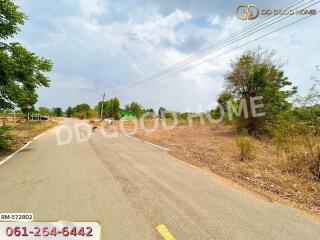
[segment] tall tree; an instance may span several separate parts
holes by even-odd
[[[224,91],[218,96],[217,101],[223,108],[223,113],[222,111],[221,113],[222,109],[220,109],[220,106],[218,106],[210,112],[212,117],[215,119],[217,119],[221,118],[221,114],[223,117],[227,116],[227,110],[228,106],[227,106],[230,101],[234,104],[234,100],[232,94],[229,92],[228,91]]]
[[[10,0],[0,0],[0,39],[6,39],[10,37],[13,37],[20,29],[19,30],[19,25],[25,24],[24,23],[27,18],[23,13],[18,11],[19,7]]]
[[[144,111],[143,106],[136,102],[131,102],[131,103],[125,106],[125,110],[129,111],[133,113],[134,113],[137,118],[140,118]]]
[[[104,102],[103,109],[103,116],[109,118],[119,119],[120,117],[120,102],[118,98],[112,98]],[[99,102],[97,106],[96,105],[95,110],[99,113],[101,112],[102,102]]]
[[[72,107],[68,107],[66,111],[66,114],[69,119],[71,117],[74,116],[74,109]]]
[[[286,100],[291,96],[296,93],[297,89],[296,87],[290,87],[292,84],[284,74],[283,70],[281,68],[283,65],[275,60],[275,53],[272,51],[263,50],[259,48],[255,50],[246,52],[234,61],[231,62],[231,70],[226,74],[225,79],[227,86],[227,91],[231,93],[234,99],[239,102],[241,99],[245,99],[248,110],[248,118],[242,117],[239,122],[251,133],[254,133],[260,131],[264,131],[267,124],[272,122],[276,118],[278,114],[291,108],[291,104]],[[264,106],[263,111],[266,115],[263,117],[254,118],[253,113],[250,100],[251,97],[259,97],[263,97],[263,102]]]
[[[9,43],[1,41],[9,38],[15,35],[19,30],[19,24],[23,24],[27,17],[22,13],[18,11],[18,6],[10,0],[0,0],[0,98],[0,109],[10,108],[12,109],[15,105],[19,106],[24,113],[28,112],[34,109],[34,105],[37,101],[38,96],[36,90],[39,86],[49,87],[50,80],[43,74],[52,70],[52,64],[50,60],[37,57],[34,53],[30,52],[19,43]]]
[[[48,108],[44,107],[39,107],[38,109],[40,114],[43,116],[49,116],[50,110]]]
[[[52,111],[53,116],[57,117],[61,117],[63,113],[61,108],[59,107],[55,107],[57,108],[53,108]]]
[[[74,112],[75,116],[81,119],[92,117],[91,116],[92,113],[91,108],[87,103],[83,103],[83,104],[76,105],[74,108]]]

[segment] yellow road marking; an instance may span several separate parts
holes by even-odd
[[[174,236],[171,234],[165,225],[162,224],[158,226],[157,225],[156,229],[165,240],[175,240]]]

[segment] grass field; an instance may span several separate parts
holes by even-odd
[[[0,160],[7,155],[13,152],[24,144],[32,139],[39,134],[57,125],[59,121],[60,120],[54,119],[52,119],[48,121],[38,122],[27,122],[15,123],[17,124],[11,123],[7,124],[8,129],[9,129],[6,133],[8,137],[8,145],[9,146],[4,149],[0,149]]]

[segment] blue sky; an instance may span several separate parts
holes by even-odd
[[[232,52],[176,75],[125,91],[115,91],[139,81],[176,63],[197,52],[211,43],[222,39],[256,21],[244,21],[237,19],[235,12],[237,7],[244,2],[240,1],[184,0],[159,1],[149,0],[112,0],[53,0],[49,1],[37,0],[16,0],[29,18],[19,34],[12,41],[19,41],[40,56],[52,59],[54,64],[53,72],[49,74],[51,81],[51,87],[47,89],[39,89],[39,106],[55,107],[60,106],[64,108],[80,103],[86,102],[93,106],[99,101],[104,91],[108,97],[119,97],[122,106],[132,101],[137,101],[147,108],[159,109],[160,105],[172,110],[187,111],[201,111],[213,105],[218,94],[223,88],[223,76],[228,69],[230,61],[247,49],[253,49],[258,46],[276,50],[279,57],[287,61],[284,69],[286,74],[302,93],[311,85],[310,77],[314,72],[314,65],[320,65],[319,54],[320,35],[319,16],[314,16],[305,21]],[[250,1],[260,8],[279,8],[289,3],[288,1]],[[236,45],[232,45],[212,55],[224,52]],[[285,23],[299,19],[295,16],[284,22]],[[247,38],[235,44],[240,44],[251,39]]]

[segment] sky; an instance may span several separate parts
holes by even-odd
[[[230,62],[245,51],[259,47],[276,50],[278,58],[286,62],[284,69],[286,76],[298,87],[300,94],[304,94],[311,85],[310,77],[315,73],[315,66],[320,64],[319,54],[320,36],[320,13],[282,30],[233,51],[231,49],[302,17],[293,16],[251,36],[244,38],[214,52],[205,59],[206,61],[182,72],[138,85],[132,89],[131,86],[197,53],[202,49],[231,35],[266,17],[261,15],[256,20],[239,20],[236,15],[236,10],[239,5],[246,3],[256,4],[259,9],[279,9],[293,1],[251,1],[177,0],[55,0],[46,1],[40,0],[15,0],[21,9],[28,17],[28,21],[21,28],[21,32],[9,41],[18,41],[39,56],[51,59],[54,65],[52,73],[47,74],[51,80],[51,88],[40,88],[38,106],[66,108],[81,103],[87,103],[94,107],[101,100],[102,94],[106,92],[106,98],[119,97],[122,107],[132,101],[140,102],[144,107],[157,109],[161,106],[171,110],[196,112],[209,109],[215,105],[217,97],[224,87],[224,75],[230,68]],[[319,4],[309,8],[319,10]],[[309,2],[306,0],[299,5]]]

